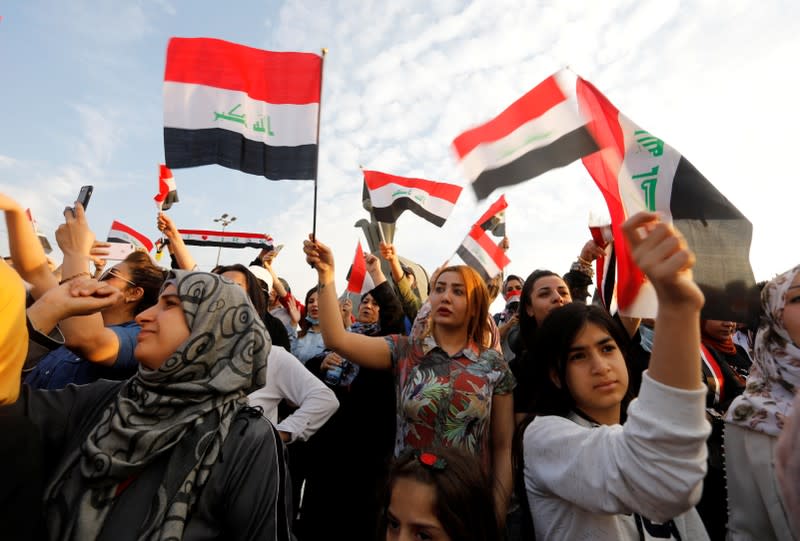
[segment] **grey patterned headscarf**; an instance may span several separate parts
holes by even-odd
[[[771,279],[762,290],[761,299],[763,312],[762,319],[755,339],[753,361],[747,381],[744,393],[733,401],[726,415],[726,421],[772,436],[778,436],[783,428],[784,423],[792,411],[792,405],[795,394],[800,388],[800,347],[792,342],[783,322],[783,313],[789,288],[800,271],[800,264],[790,270]]]
[[[118,485],[136,475],[157,458],[169,452],[165,474],[146,520],[137,534],[137,539],[158,540],[182,538],[185,522],[219,455],[232,421],[240,407],[247,404],[246,394],[264,385],[268,355],[271,345],[269,336],[242,288],[219,276],[205,273],[176,271],[174,281],[191,335],[157,371],[140,366],[138,374],[123,384],[115,400],[111,402],[80,448],[60,466],[45,495],[49,535],[53,539],[93,539],[98,536],[113,502]]]

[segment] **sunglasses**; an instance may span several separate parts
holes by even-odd
[[[124,277],[114,267],[113,266],[102,273],[98,280],[99,281],[106,281],[112,278],[116,278],[121,280],[129,284],[134,287],[138,286],[132,281]]]

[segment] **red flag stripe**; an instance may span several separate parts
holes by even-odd
[[[356,294],[361,294],[367,271],[362,248],[359,240],[349,277],[347,289],[349,291]]]
[[[453,141],[453,145],[460,159],[462,158],[480,144],[489,141],[496,141],[508,135],[525,123],[540,116],[559,103],[567,100],[558,83],[555,76],[551,76],[535,87],[507,108],[499,115],[491,121],[463,133]]]
[[[623,311],[635,301],[645,278],[633,259],[622,231],[622,224],[628,218],[619,192],[618,179],[624,155],[624,138],[619,121],[619,111],[609,100],[592,85],[578,77],[576,90],[580,109],[589,120],[588,129],[602,150],[581,159],[602,193],[610,213],[617,260],[617,272],[616,281],[618,306]],[[609,161],[609,157],[616,158]]]
[[[449,201],[455,204],[463,188],[453,184],[422,179],[398,176],[370,170],[364,170],[364,178],[367,185],[370,190],[376,190],[388,184],[396,184],[410,188],[415,188],[423,190],[433,196],[442,199]]]
[[[152,250],[153,244],[147,237],[123,223],[117,221],[113,221],[110,229],[109,236],[113,236],[113,231],[119,231],[128,235],[138,240],[148,251]]]
[[[195,84],[245,92],[253,99],[273,104],[307,104],[319,102],[322,59],[318,54],[294,52],[271,52],[212,38],[171,38],[168,44],[165,81]]]

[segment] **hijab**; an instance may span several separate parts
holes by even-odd
[[[737,353],[736,346],[733,340],[733,335],[729,335],[726,340],[721,340],[713,336],[707,332],[706,327],[708,320],[701,320],[701,340],[702,344],[721,353],[729,355],[736,355]]]
[[[174,282],[190,333],[186,341],[155,371],[140,365],[137,374],[123,384],[81,446],[64,461],[46,490],[45,501],[48,528],[51,539],[95,539],[100,533],[119,486],[126,483],[159,457],[167,456],[165,473],[145,521],[137,533],[137,539],[181,539],[187,519],[214,465],[220,457],[221,449],[234,418],[240,408],[247,405],[247,394],[265,384],[266,366],[271,342],[262,322],[242,288],[220,276],[206,273],[174,271]]]
[[[792,402],[795,394],[800,388],[800,347],[793,343],[783,323],[783,312],[789,287],[800,272],[800,264],[792,269],[777,276],[765,285],[761,293],[762,319],[755,340],[753,360],[744,393],[732,403],[726,415],[726,420],[738,425],[773,436],[778,436],[783,428],[786,418],[792,413]]]

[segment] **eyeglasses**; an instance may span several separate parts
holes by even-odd
[[[104,272],[102,274],[97,281],[106,281],[112,278],[117,278],[129,284],[134,287],[137,287],[136,283],[124,277],[117,271],[115,267],[111,267]]]

